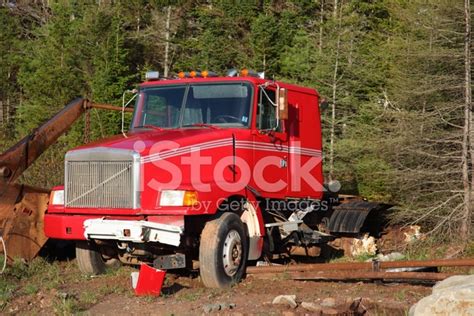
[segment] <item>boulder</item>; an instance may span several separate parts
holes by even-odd
[[[422,299],[410,308],[409,314],[410,316],[455,315],[474,315],[474,275],[457,275],[449,278],[437,283],[433,288],[432,294]]]
[[[273,304],[281,305],[285,305],[291,307],[291,308],[295,308],[298,306],[296,302],[296,295],[280,295],[276,297],[275,297],[272,303]]]

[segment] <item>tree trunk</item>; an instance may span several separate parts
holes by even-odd
[[[165,48],[164,73],[164,77],[167,78],[169,74],[169,51],[170,31],[170,26],[171,10],[171,6],[167,6],[167,14],[165,32]]]
[[[336,114],[336,108],[337,86],[337,78],[339,59],[339,44],[340,40],[338,36],[337,46],[336,57],[334,68],[333,79],[332,90],[332,94],[331,115],[331,121],[330,138],[329,161],[329,180],[334,180],[334,150],[335,136]]]
[[[463,131],[463,143],[462,150],[463,158],[462,171],[463,177],[464,199],[463,215],[460,232],[463,241],[468,242],[470,238],[472,210],[472,189],[474,186],[474,178],[472,174],[472,167],[474,163],[474,137],[472,107],[471,68],[471,31],[470,0],[465,0],[465,6],[464,10],[465,20],[464,60],[465,64],[465,90],[464,109],[465,121]],[[471,160],[469,165],[469,155]]]
[[[332,94],[331,117],[330,139],[329,158],[329,179],[330,181],[334,180],[334,147],[335,139],[336,117],[336,112],[337,90],[339,59],[340,51],[341,31],[342,33],[341,26],[341,16],[339,16],[339,22],[338,35],[336,44],[335,61],[333,74],[332,89]]]
[[[0,100],[0,127],[4,125],[4,104],[2,100]]]
[[[318,42],[319,53],[322,54],[323,31],[324,31],[323,27],[324,19],[324,0],[321,0],[320,16],[319,33],[319,44]]]

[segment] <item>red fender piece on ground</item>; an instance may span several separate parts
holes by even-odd
[[[137,296],[142,296],[146,295],[159,296],[160,294],[166,273],[165,270],[156,269],[151,267],[146,264],[141,264],[140,272],[133,272],[131,275],[132,286]]]

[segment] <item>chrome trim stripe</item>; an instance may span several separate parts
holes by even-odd
[[[215,141],[205,143],[189,145],[190,146],[181,147],[165,151],[147,156],[141,158],[141,162],[144,163],[161,160],[181,155],[187,152],[193,152],[202,150],[230,146],[228,145],[232,145],[232,140],[221,140]]]
[[[141,158],[141,163],[147,163],[157,161],[182,155],[184,154],[202,150],[219,148],[223,147],[232,146],[232,139],[228,140],[221,140],[208,142],[199,144],[195,144],[169,150],[166,150],[160,153],[150,155]],[[236,148],[266,151],[279,153],[286,152],[292,154],[296,154],[317,157],[322,157],[322,151],[309,148],[298,147],[294,146],[278,145],[268,144],[270,143],[247,141],[236,141]]]

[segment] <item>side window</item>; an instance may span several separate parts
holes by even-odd
[[[160,88],[151,90],[146,96],[142,117],[142,123],[139,125],[153,125],[161,127],[172,127],[177,126],[181,110],[181,106],[185,91],[185,87],[178,87],[176,88]]]
[[[268,130],[273,129],[278,126],[275,117],[276,106],[274,105],[276,101],[276,94],[274,90],[261,88],[259,94],[259,99],[257,111],[257,128],[261,130]]]
[[[149,94],[148,96],[146,106],[144,110],[143,117],[143,125],[161,125],[165,111],[166,107],[166,99],[158,95]]]

